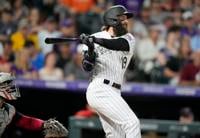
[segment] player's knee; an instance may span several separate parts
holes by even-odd
[[[139,119],[137,118],[133,118],[135,119],[131,120],[125,124],[125,128],[123,129],[127,138],[134,138],[132,137],[137,138],[141,138],[140,123]]]
[[[138,118],[137,118],[133,120],[131,124],[133,126],[131,127],[138,128],[140,127],[140,122]]]
[[[136,128],[139,129],[140,129],[140,120],[137,118],[136,117],[135,124]]]
[[[127,127],[125,127],[129,130],[127,131],[135,131],[140,130],[140,122],[138,118],[133,119],[135,120],[130,121],[127,123]]]

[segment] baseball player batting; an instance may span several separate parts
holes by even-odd
[[[104,13],[103,18],[105,29],[90,36],[83,34],[80,37],[82,43],[88,46],[88,50],[84,53],[83,66],[84,70],[91,72],[92,74],[91,80],[86,93],[88,104],[97,112],[99,116],[104,130],[107,138],[141,138],[140,125],[139,120],[129,106],[121,96],[121,87],[123,80],[124,74],[129,63],[133,55],[135,47],[135,40],[134,36],[130,33],[129,34],[127,29],[128,25],[128,19],[134,16],[133,14],[127,11],[126,8],[120,5],[117,5],[110,8]]]

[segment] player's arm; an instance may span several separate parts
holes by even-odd
[[[89,50],[87,51],[85,51],[83,56],[82,65],[83,69],[87,72],[89,72],[93,70],[96,60],[96,54],[93,50],[92,54]]]
[[[68,131],[61,123],[54,119],[50,119],[45,121],[38,118],[27,116],[22,114],[18,112],[17,111],[13,119],[13,122],[15,122],[15,125],[21,128],[28,130],[42,132],[44,133],[45,137],[66,137],[68,135]]]
[[[82,33],[80,37],[81,39],[81,43],[85,44],[88,48],[86,52],[85,50],[83,56],[82,65],[83,69],[87,72],[89,72],[93,70],[96,60],[96,54],[94,50],[94,44],[93,39],[88,37],[87,35],[83,34]]]
[[[125,38],[121,37],[116,39],[112,39],[98,38],[94,37],[96,36],[91,36],[83,34],[79,37],[81,38],[81,42],[84,44],[86,44],[90,49],[90,45],[89,44],[91,43],[95,43],[99,44],[99,45],[111,50],[124,51],[129,51],[129,44],[128,42]]]
[[[43,127],[44,121],[40,119],[24,115],[18,112],[16,112],[16,113],[13,120],[15,123],[15,125],[19,127],[27,130],[36,131],[42,131],[43,129]]]
[[[111,50],[124,51],[129,51],[129,44],[127,40],[123,38],[112,39],[108,39],[100,38],[93,37],[94,41],[94,43],[100,44],[99,45]]]

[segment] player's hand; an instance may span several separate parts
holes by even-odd
[[[86,44],[89,42],[92,43],[94,43],[94,36],[92,36],[82,33],[80,36],[81,43]]]
[[[68,131],[61,123],[54,119],[50,119],[46,121],[45,121],[43,125],[44,133],[45,138],[54,138],[63,137],[67,137],[68,135]]]
[[[93,36],[88,35],[84,34],[81,34],[80,37],[81,43],[87,45],[89,47],[90,51],[93,51],[94,49],[94,41],[95,37]]]

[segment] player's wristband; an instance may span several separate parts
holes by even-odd
[[[83,69],[88,72],[92,71],[94,67],[94,63],[91,62],[85,59],[82,61],[82,63]]]

